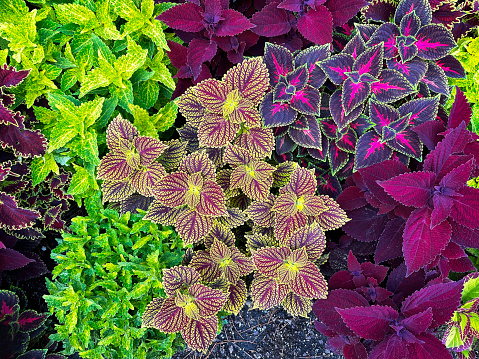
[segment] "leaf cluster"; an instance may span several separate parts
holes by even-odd
[[[173,335],[153,334],[150,330],[140,327],[142,313],[154,294],[161,296],[164,292],[161,282],[163,269],[177,265],[181,260],[183,254],[181,243],[171,229],[143,220],[141,214],[132,215],[128,213],[121,216],[114,210],[101,208],[98,197],[88,203],[89,217],[77,217],[72,220],[71,234],[63,234],[58,246],[52,251],[52,257],[58,263],[53,272],[53,281],[47,279],[48,295],[44,296],[51,313],[55,314],[60,323],[56,326],[57,332],[51,338],[65,342],[67,354],[79,351],[82,358],[155,358],[160,355],[171,356],[182,344]]]

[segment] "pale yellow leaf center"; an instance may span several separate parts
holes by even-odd
[[[195,185],[191,185],[190,183],[189,187],[189,191],[194,195],[199,195],[201,192],[199,187]]]
[[[237,88],[229,93],[228,94],[226,100],[223,105],[223,116],[226,117],[228,116],[235,111],[238,106],[241,99],[240,93],[239,92]]]
[[[246,170],[246,173],[253,178],[255,178],[255,172],[254,168],[247,165],[245,166]]]
[[[298,211],[302,211],[304,208],[304,203],[305,201],[304,196],[299,197],[295,202],[295,205],[298,210]]]

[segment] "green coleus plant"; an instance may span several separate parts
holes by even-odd
[[[464,280],[464,287],[462,293],[462,305],[454,313],[448,324],[442,341],[445,346],[456,352],[459,358],[463,359],[474,358],[473,344],[479,336],[479,277],[475,274],[470,274]]]
[[[57,333],[51,337],[55,340],[62,340],[65,344],[65,352],[69,354],[78,351],[83,359],[122,358],[139,359],[169,357],[183,344],[174,334],[153,333],[151,329],[141,328],[141,314],[154,296],[166,294],[161,283],[162,270],[180,264],[183,254],[181,242],[171,229],[143,220],[141,214],[132,215],[128,213],[121,216],[114,210],[102,208],[97,195],[94,200],[89,200],[87,205],[89,216],[72,219],[71,234],[64,234],[58,245],[52,252],[52,257],[58,264],[53,271],[53,281],[47,280],[48,295],[44,296],[51,313],[55,313],[59,323],[56,327]]]
[[[206,351],[218,331],[218,316],[221,310],[231,313],[238,313],[247,298],[248,288],[242,278],[257,269],[251,291],[255,307],[264,309],[281,303],[293,315],[306,315],[311,309],[311,300],[326,296],[326,284],[315,263],[325,246],[324,231],[339,228],[348,220],[344,212],[330,196],[316,196],[317,181],[313,170],[298,167],[290,161],[279,165],[269,158],[274,147],[272,132],[257,121],[259,103],[268,83],[268,71],[260,58],[247,60],[228,71],[222,81],[208,80],[189,89],[178,101],[179,108],[188,120],[186,126],[179,130],[181,141],[172,141],[167,145],[156,139],[140,135],[135,126],[121,118],[116,118],[107,129],[107,142],[110,152],[102,159],[98,169],[98,177],[105,180],[102,185],[104,201],[120,202],[121,209],[149,208],[144,219],[165,225],[173,225],[185,244],[197,246],[187,267],[178,267],[164,274],[164,286],[169,298],[153,300],[143,314],[143,326],[156,328],[167,333],[180,332],[187,343],[193,349]],[[252,257],[247,255],[247,249],[235,248],[235,238],[246,230],[250,229],[247,241]],[[281,254],[269,258],[268,252]]]

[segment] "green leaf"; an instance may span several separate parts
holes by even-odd
[[[47,153],[42,157],[37,157],[32,160],[31,166],[33,186],[35,186],[40,183],[44,181],[50,172],[51,171],[59,175],[59,170],[58,166],[55,161],[53,156],[51,153]]]
[[[154,9],[154,5],[155,5],[153,0],[143,0],[141,6],[141,12],[143,16],[147,18],[151,18],[153,15]]]
[[[146,109],[152,108],[156,102],[158,98],[159,92],[159,87],[158,82],[150,80],[140,83],[139,88],[139,96],[138,101],[139,105]]]
[[[145,50],[129,37],[127,37],[128,47],[127,54],[120,57],[115,61],[114,66],[118,73],[125,79],[129,79],[135,71],[139,69],[145,62],[148,52],[149,51]]]
[[[111,82],[109,78],[108,74],[106,74],[102,68],[95,68],[88,73],[85,77],[81,85],[80,91],[79,98],[81,98],[91,91],[103,87],[108,86]]]
[[[147,36],[160,48],[164,49],[168,51],[170,50],[167,44],[165,35],[163,31],[161,23],[157,20],[154,19],[150,20],[151,24],[151,25],[146,28],[143,30],[143,34]]]
[[[5,63],[6,65],[6,61],[8,53],[8,49],[2,49],[4,50],[0,50],[0,64],[2,67]]]
[[[141,16],[140,12],[133,1],[134,0],[111,0],[111,4],[113,9],[117,14],[126,19],[129,20],[133,18]]]
[[[93,186],[92,182],[95,181],[87,170],[79,166],[74,165],[76,171],[72,178],[70,185],[68,189],[67,193],[73,195],[81,194]]]
[[[42,67],[43,72],[44,70],[44,74],[48,79],[53,80],[55,79],[61,74],[62,70],[62,69],[56,66],[48,64],[43,64]]]
[[[46,125],[50,124],[51,123],[56,120],[58,116],[57,112],[48,109],[44,107],[41,107],[33,106],[34,112],[36,119]]]
[[[75,137],[78,133],[76,129],[71,126],[71,122],[66,119],[61,119],[56,125],[53,129],[50,134],[50,140],[48,150],[49,153],[65,145]]]
[[[465,302],[475,299],[479,297],[479,277],[467,280],[464,284],[464,288],[462,294],[462,301]]]
[[[62,24],[73,23],[83,26],[83,30],[88,31],[100,25],[99,24],[96,18],[95,13],[86,7],[78,4],[57,4],[55,6],[56,14],[58,19]]]
[[[99,97],[95,99],[95,100],[83,103],[81,105],[78,110],[80,115],[85,119],[85,128],[90,126],[100,117],[102,110],[104,101],[104,97]]]
[[[158,131],[163,132],[170,128],[174,123],[177,116],[178,108],[175,102],[170,102],[161,109],[158,112],[154,117],[156,123],[156,127]]]
[[[61,80],[61,90],[65,92],[73,86],[75,85],[75,84],[78,80],[76,74],[77,70],[75,69],[69,69],[63,73]]]
[[[160,62],[162,60],[158,61],[155,61],[155,57],[154,60],[151,65],[151,67],[155,72],[155,73],[152,79],[160,82],[167,86],[169,88],[173,90],[175,89],[175,83],[170,72],[164,63]]]
[[[94,127],[99,130],[104,128],[107,124],[113,113],[118,103],[118,98],[117,97],[113,97],[106,99],[103,104],[102,111],[102,112],[95,124]]]

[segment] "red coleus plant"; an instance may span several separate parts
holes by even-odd
[[[459,305],[463,286],[462,282],[442,282],[434,279],[427,282],[425,272],[418,272],[406,278],[406,268],[402,264],[391,272],[387,281],[386,288],[379,286],[386,276],[389,268],[368,262],[360,264],[350,252],[348,263],[349,272],[338,272],[331,279],[329,284],[332,290],[327,298],[316,301],[312,308],[319,320],[315,325],[317,330],[329,337],[328,344],[336,351],[343,354],[347,359],[382,358],[398,359],[403,358],[452,358],[451,354],[434,334],[434,330],[448,321]]]

